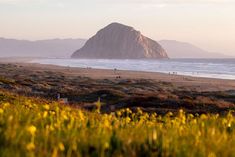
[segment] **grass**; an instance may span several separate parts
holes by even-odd
[[[0,155],[5,157],[12,156],[16,157],[19,156],[60,157],[89,156],[152,156],[177,156],[181,157],[186,156],[200,156],[204,157],[225,156],[235,156],[235,119],[231,112],[224,116],[216,114],[205,114],[199,115],[185,114],[182,109],[174,116],[171,112],[163,116],[149,113],[145,113],[139,109],[134,113],[129,109],[124,109],[108,114],[100,114],[99,110],[95,110],[90,112],[77,108],[73,108],[59,104],[55,102],[50,102],[40,99],[24,97],[5,92],[0,92]],[[100,108],[101,103],[99,100],[96,105]]]
[[[15,81],[13,80],[7,79],[5,78],[0,76],[0,83],[9,84],[15,84]]]

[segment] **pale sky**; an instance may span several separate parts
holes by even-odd
[[[145,35],[155,40],[168,39],[189,42],[210,51],[214,51],[235,56],[235,0],[0,0],[0,37],[32,40],[56,38],[88,38],[95,34],[100,29],[112,22],[118,22],[132,26],[139,30]]]

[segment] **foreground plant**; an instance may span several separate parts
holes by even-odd
[[[42,100],[35,100],[23,97],[0,100],[0,156],[41,156],[45,157],[54,156],[68,157],[73,156],[164,156],[235,156],[235,119],[231,112],[224,116],[208,114],[198,115],[186,114],[181,109],[176,116],[169,112],[167,115],[163,116],[143,112],[139,109],[135,112],[127,108],[110,114],[100,114],[99,111],[89,112],[79,109],[73,108],[55,103],[48,103]]]

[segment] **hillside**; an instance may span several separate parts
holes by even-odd
[[[218,53],[209,52],[200,48],[189,43],[176,41],[174,40],[161,40],[159,42],[167,52],[170,58],[230,58],[230,56],[228,56]]]
[[[12,39],[0,38],[0,57],[64,57],[68,58],[75,50],[83,46],[85,42],[85,39],[60,39],[40,40],[36,41],[20,40]]]

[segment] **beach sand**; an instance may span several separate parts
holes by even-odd
[[[10,60],[0,61],[0,77],[6,79],[5,82],[0,80],[0,89],[8,90],[30,96],[37,96],[52,100],[56,100],[57,93],[60,93],[62,97],[68,98],[71,105],[73,105],[90,109],[94,107],[94,102],[101,98],[104,104],[102,108],[104,112],[109,112],[118,109],[127,107],[135,109],[136,107],[140,107],[144,110],[150,112],[165,113],[169,111],[175,112],[181,108],[191,113],[218,112],[224,112],[235,107],[235,80],[229,80],[205,78],[199,78],[187,76],[174,75],[158,73],[116,70],[104,70],[88,68],[77,68],[48,65],[26,63],[28,59],[14,61]]]
[[[22,66],[27,69],[34,70],[39,70],[43,71],[46,70],[50,70],[56,72],[60,72],[66,75],[79,76],[84,77],[88,77],[94,79],[108,79],[112,80],[121,79],[144,79],[157,81],[164,82],[172,83],[178,87],[182,87],[189,88],[192,90],[205,91],[216,91],[235,90],[235,80],[218,79],[210,78],[196,77],[177,75],[161,73],[153,72],[128,71],[124,70],[114,70],[86,68],[76,68],[59,66],[51,65],[46,65],[34,63],[33,64],[29,63],[17,63],[17,64]]]

